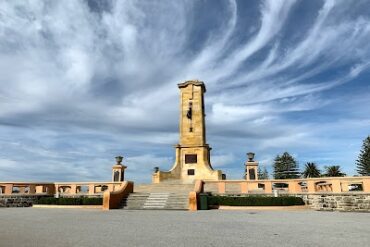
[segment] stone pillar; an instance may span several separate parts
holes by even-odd
[[[13,184],[6,184],[5,187],[5,194],[7,195],[11,195],[12,193],[13,188]]]
[[[55,193],[57,196],[58,197],[59,197],[60,189],[59,185],[57,184],[55,184]]]
[[[88,191],[89,195],[91,195],[95,194],[95,184],[89,184],[89,193]]]
[[[30,184],[29,189],[29,194],[35,194],[36,192],[36,186],[34,184]]]
[[[56,193],[55,186],[54,184],[51,184],[47,185],[47,193],[50,195],[54,195]]]
[[[298,182],[296,181],[291,181],[289,182],[288,183],[288,189],[290,193],[296,193],[301,192],[301,188]]]
[[[265,188],[265,193],[272,193],[272,182],[264,182]]]
[[[124,180],[124,172],[127,167],[127,166],[122,165],[121,163],[123,159],[123,157],[122,156],[119,156],[115,157],[117,163],[112,167],[112,181],[115,182],[123,182]]]
[[[332,192],[337,193],[338,193],[342,192],[341,183],[339,180],[333,180],[331,181],[332,185]],[[348,189],[348,186],[347,187]]]
[[[350,184],[348,182],[344,181],[340,183],[341,188],[341,192],[348,192],[349,190],[348,185]]]
[[[248,181],[253,181],[258,180],[258,162],[253,160],[255,154],[251,152],[250,152],[248,153],[247,154],[248,160],[249,161],[245,162],[245,179]]]
[[[77,194],[77,185],[75,184],[71,184],[71,187],[69,195],[70,194],[74,195]]]
[[[43,185],[37,185],[36,188],[36,193],[39,194],[43,193]]]
[[[364,178],[363,181],[363,191],[366,192],[370,192],[370,178]]]
[[[241,193],[244,194],[248,193],[248,187],[247,182],[242,182],[241,185]]]
[[[226,189],[226,183],[224,182],[219,182],[218,185],[218,192],[221,193],[225,193]]]
[[[258,182],[248,182],[248,190],[249,192],[254,190],[258,190]]]
[[[307,192],[310,193],[315,193],[316,191],[315,185],[315,181],[309,180],[307,180]]]
[[[152,183],[156,184],[154,183],[160,183],[160,171],[156,171],[158,172],[152,174]]]

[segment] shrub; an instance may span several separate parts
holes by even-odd
[[[83,199],[82,202],[83,205],[102,205],[103,203],[103,199],[101,198],[93,198],[83,197],[85,198],[81,198]]]
[[[57,200],[57,198],[51,197],[42,197],[38,199],[35,203],[36,204],[56,204]]]
[[[301,205],[305,205],[304,201],[300,197],[286,196],[275,197],[265,196],[243,196],[239,197],[233,196],[208,196],[208,205],[214,205],[219,206],[217,205],[232,206],[284,206]]]
[[[56,205],[102,205],[103,200],[101,199],[103,198],[91,198],[87,197],[67,198],[62,198],[64,197],[59,198],[49,197],[40,197],[35,204],[39,204]]]

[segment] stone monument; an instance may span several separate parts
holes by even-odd
[[[153,183],[158,183],[170,180],[180,180],[184,183],[190,183],[197,179],[208,180],[222,180],[222,171],[213,169],[210,163],[210,147],[206,142],[205,114],[204,109],[204,94],[206,90],[204,83],[202,81],[194,80],[193,80],[178,84],[180,91],[180,120],[179,127],[180,137],[179,144],[175,145],[176,153],[176,160],[172,168],[168,171],[161,171],[157,169],[152,176]]]

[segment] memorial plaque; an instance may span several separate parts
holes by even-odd
[[[185,162],[186,164],[193,163],[197,163],[197,155],[195,154],[185,154]]]
[[[193,169],[188,169],[188,175],[195,175],[195,170]]]

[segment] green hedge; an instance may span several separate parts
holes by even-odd
[[[39,204],[58,205],[102,205],[102,201],[103,202],[102,198],[90,198],[86,197],[70,198],[61,198],[47,197],[43,197],[39,199],[33,204]]]
[[[208,196],[208,205],[214,205],[219,206],[217,205],[232,206],[284,206],[301,205],[305,205],[304,201],[300,197],[286,196],[275,197],[265,196],[243,196],[239,197],[231,196]]]

